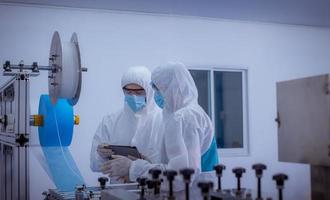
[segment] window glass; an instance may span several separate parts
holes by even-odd
[[[199,104],[210,117],[211,117],[211,99],[210,80],[210,71],[208,70],[189,70],[195,82],[198,92],[198,102]]]
[[[214,120],[217,142],[218,147],[223,148],[243,148],[243,109],[242,72],[230,72],[214,71],[214,110],[214,114],[215,120]]]

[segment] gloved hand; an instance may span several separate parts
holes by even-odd
[[[101,144],[99,144],[97,148],[98,155],[102,158],[105,159],[110,159],[114,153],[113,152],[110,148],[105,148],[110,144],[103,143]]]
[[[132,160],[124,156],[116,155],[112,155],[112,160],[107,161],[101,166],[101,170],[103,174],[107,174],[111,177],[112,176],[117,176],[121,177],[128,176],[129,174],[129,170],[132,163]]]
[[[147,157],[141,154],[141,158],[139,158],[129,155],[126,157],[133,161],[140,159],[146,160],[147,162],[152,163],[150,159]]]

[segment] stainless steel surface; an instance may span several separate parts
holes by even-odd
[[[330,95],[328,91],[330,80],[330,74],[311,77],[287,81],[277,83],[277,107],[280,124],[278,128],[278,143],[279,161],[302,163],[308,163],[313,165],[326,166],[330,166],[329,146],[330,144]]]

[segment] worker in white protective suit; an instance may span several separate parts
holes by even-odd
[[[214,172],[206,172],[213,170],[213,166],[218,164],[217,146],[215,141],[212,123],[209,117],[199,105],[197,101],[198,95],[197,89],[193,80],[189,72],[183,64],[177,63],[171,63],[157,68],[152,72],[152,83],[155,90],[154,100],[163,110],[163,122],[160,131],[163,138],[160,150],[160,163],[149,163],[148,161],[139,159],[134,161],[129,164],[129,178],[133,181],[142,176],[147,176],[148,172],[151,168],[158,168],[162,170],[173,169],[178,171],[184,168],[191,168],[195,170],[195,174],[192,181],[204,180],[209,177],[215,179]],[[175,190],[180,190],[184,188],[182,179],[178,176],[174,182]],[[125,165],[125,161],[121,160],[116,164],[121,165]],[[115,165],[112,169],[113,173],[119,170]],[[161,188],[166,189],[168,184],[164,183]]]
[[[162,139],[159,139],[158,127],[161,122],[161,110],[155,104],[153,97],[154,92],[150,84],[151,78],[151,72],[145,67],[132,67],[123,75],[121,83],[125,97],[124,108],[117,112],[104,117],[97,130],[94,137],[90,157],[90,166],[93,171],[97,172],[101,172],[112,177],[126,177],[119,173],[112,173],[110,170],[113,161],[122,160],[122,156],[113,155],[112,150],[105,147],[110,144],[115,145],[123,145],[136,146],[139,152],[150,162],[160,162],[160,157],[158,154],[159,144],[156,144]],[[122,166],[121,170],[127,171],[129,167]],[[110,161],[110,156],[114,159]]]

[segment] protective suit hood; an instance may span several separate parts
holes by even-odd
[[[193,79],[184,64],[180,63],[169,62],[166,65],[158,67],[153,71],[151,79],[153,83],[157,86],[159,90],[164,97],[165,100],[164,111],[174,112],[185,106],[189,105],[191,103],[197,103],[198,96],[198,92],[195,84]]]
[[[144,88],[144,89],[146,93],[146,106],[140,111],[136,113],[142,113],[147,113],[151,111],[155,108],[155,104],[153,100],[153,90],[150,84],[151,80],[151,73],[146,67],[142,66],[133,66],[135,67],[130,67],[123,75],[121,80],[121,84],[122,88],[127,85],[130,84],[136,84]],[[125,103],[125,110],[129,109],[130,110],[131,110],[128,106],[126,102]]]

